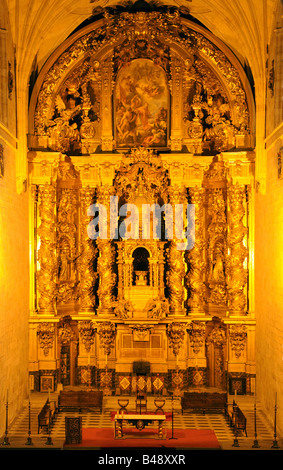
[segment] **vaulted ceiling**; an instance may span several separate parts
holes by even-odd
[[[32,69],[32,65],[36,59],[39,69],[54,50],[68,36],[83,22],[91,17],[94,9],[102,8],[125,3],[113,0],[10,0],[6,0],[9,11],[10,21],[13,38],[16,49],[18,71],[23,80],[27,80]],[[231,1],[215,0],[163,0],[162,4],[175,6],[188,9],[190,14],[228,45],[243,63],[247,63],[251,68],[255,81],[262,79],[265,72],[266,50],[274,23],[274,13],[281,0],[235,0]]]

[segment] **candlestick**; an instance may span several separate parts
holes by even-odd
[[[254,443],[252,447],[255,448],[260,448],[257,438],[257,433],[256,416],[256,401],[255,399],[254,408]]]
[[[277,441],[276,426],[277,404],[277,393],[276,391],[275,398],[275,404],[274,411],[275,409],[274,420],[274,437],[273,444],[270,448],[279,449],[278,443]]]
[[[30,405],[30,399],[29,399],[28,416],[29,417],[28,424],[28,434],[27,441],[25,445],[33,445],[32,439],[31,436],[31,422]]]
[[[7,389],[7,394],[6,411],[6,422],[5,435],[2,445],[10,445],[10,444],[8,436],[8,391]]]

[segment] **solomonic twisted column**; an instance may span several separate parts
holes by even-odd
[[[190,188],[190,202],[195,205],[195,242],[194,247],[186,252],[186,259],[188,266],[188,271],[186,275],[186,288],[187,286],[189,296],[188,303],[189,308],[192,313],[199,313],[203,312],[204,306],[205,289],[204,278],[205,268],[204,255],[203,255],[205,243],[204,236],[204,200],[205,190],[201,187],[197,187],[193,188]]]
[[[81,310],[86,311],[92,311],[95,303],[94,286],[97,275],[94,271],[93,265],[97,252],[92,239],[89,238],[87,231],[88,224],[90,223],[91,218],[87,215],[88,209],[93,202],[94,190],[88,187],[81,190],[81,214],[80,237],[81,252],[78,261],[78,270],[80,274],[80,285],[79,289]]]
[[[99,304],[99,313],[110,313],[113,311],[114,299],[113,290],[115,286],[116,282],[116,275],[114,272],[115,250],[111,240],[102,239],[98,239],[97,244],[100,254],[97,265],[97,270],[99,277],[99,286],[98,290]]]
[[[228,310],[230,315],[241,315],[245,314],[246,306],[246,300],[245,287],[247,283],[247,270],[244,266],[244,262],[248,255],[248,251],[244,244],[244,240],[247,230],[243,223],[243,219],[245,214],[245,209],[244,205],[246,194],[246,188],[238,183],[231,185],[228,188],[228,202],[229,206],[228,229],[228,254],[226,262],[226,276],[228,303]]]
[[[56,279],[57,269],[56,250],[55,214],[56,195],[54,187],[46,183],[45,185],[39,187],[39,199],[40,203],[39,208],[40,225],[38,230],[38,234],[40,238],[40,247],[38,251],[38,261],[40,265],[40,269],[37,273],[37,288],[39,295],[39,313],[55,313]]]

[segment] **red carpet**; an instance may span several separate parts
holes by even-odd
[[[167,439],[158,439],[147,437],[150,433],[152,437],[152,431],[144,430],[140,432],[136,430],[131,432],[131,437],[126,439],[114,439],[114,428],[82,428],[82,440],[81,444],[65,444],[65,447],[79,448],[82,447],[109,448],[127,448],[131,447],[156,448],[167,447],[165,448],[210,449],[220,449],[220,445],[213,430],[178,429],[174,430],[174,436],[178,438],[170,441],[171,433],[171,429],[167,429]],[[141,437],[141,432],[144,437]]]

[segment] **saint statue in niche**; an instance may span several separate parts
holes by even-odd
[[[169,105],[169,97],[165,74],[161,68],[148,59],[135,59],[130,64],[123,67],[118,74],[115,91],[115,111],[116,133],[116,146],[122,148],[127,148],[135,146],[154,147],[167,147],[167,136]]]

